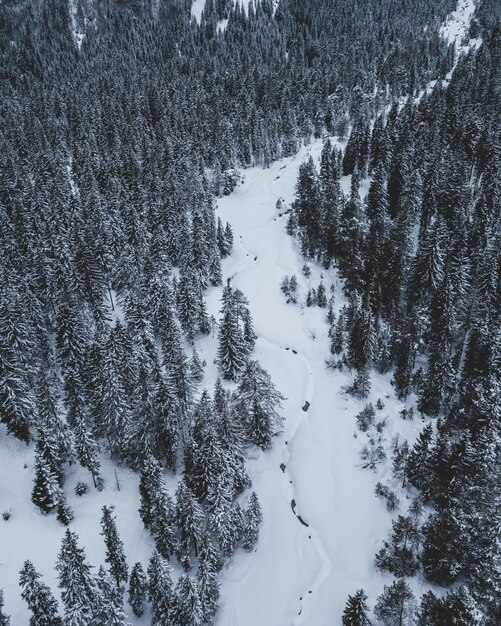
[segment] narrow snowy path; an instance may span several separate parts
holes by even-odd
[[[245,171],[245,183],[219,202],[218,216],[232,224],[235,238],[234,251],[223,267],[225,276],[248,297],[257,335],[256,357],[270,373],[276,385],[287,399],[284,405],[285,425],[271,452],[257,454],[250,462],[250,474],[264,510],[264,520],[257,551],[250,555],[238,555],[223,574],[222,605],[218,626],[324,626],[338,624],[347,595],[362,586],[374,597],[381,589],[381,578],[373,569],[373,556],[390,523],[390,518],[375,498],[373,477],[357,468],[359,443],[352,437],[355,430],[353,405],[339,392],[348,379],[343,375],[325,369],[328,345],[324,310],[287,304],[280,290],[280,282],[285,275],[296,274],[303,302],[308,284],[301,272],[303,262],[293,240],[285,233],[286,215],[280,217],[274,204],[281,196],[288,207],[293,198],[298,168],[309,152],[317,161],[322,143],[317,142],[293,158],[276,163],[266,170],[255,168]],[[218,311],[220,290],[213,290],[208,297],[209,311]],[[321,269],[313,266],[309,283],[318,286]],[[205,357],[210,358],[211,343],[207,341]],[[329,275],[325,277],[327,287],[335,277]],[[302,410],[305,400],[311,404],[307,411]]]

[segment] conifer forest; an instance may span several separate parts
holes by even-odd
[[[498,0],[0,0],[0,626],[500,626],[501,612],[501,5]]]

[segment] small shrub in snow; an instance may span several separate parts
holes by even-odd
[[[376,403],[376,406],[377,410],[382,410],[384,407],[385,406],[383,401],[379,398]]]
[[[305,263],[302,268],[303,275],[307,278],[310,277],[311,274],[311,270],[307,264]]]
[[[283,279],[280,287],[286,298],[287,303],[297,303],[298,294],[297,289],[298,288],[296,275],[292,275],[290,278],[287,276]]]
[[[104,486],[104,480],[103,478],[99,476],[100,477],[96,478],[96,487],[99,492],[100,492],[103,490]]]
[[[404,409],[400,411],[400,415],[403,420],[413,420],[414,416],[414,411],[413,407],[409,407],[411,408],[404,408]]]
[[[377,496],[382,498],[385,500],[386,508],[390,512],[395,510],[399,505],[399,500],[395,493],[386,486],[379,482],[376,485],[375,492]]]
[[[11,511],[9,510],[7,510],[2,513],[2,517],[4,521],[8,521],[11,517]]]
[[[384,419],[376,423],[375,427],[377,432],[381,434],[386,426],[388,420]]]
[[[375,412],[374,406],[369,402],[356,417],[358,427],[362,432],[366,432],[369,428],[374,422]]]
[[[363,447],[361,451],[360,456],[362,463],[362,468],[374,471],[378,465],[386,459],[386,454],[382,446],[378,441],[377,443],[374,439],[370,439],[368,444]]]
[[[74,491],[77,496],[82,496],[86,494],[88,492],[89,488],[87,483],[80,481],[76,484]]]

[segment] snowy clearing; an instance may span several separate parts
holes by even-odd
[[[322,626],[338,622],[348,593],[362,586],[373,600],[390,578],[381,576],[373,567],[373,556],[391,524],[391,516],[373,494],[377,475],[359,467],[360,438],[354,439],[355,415],[365,403],[345,395],[341,388],[352,380],[348,374],[326,370],[325,363],[328,353],[326,310],[286,304],[279,284],[285,275],[296,274],[304,301],[308,285],[318,285],[322,269],[310,263],[312,274],[307,280],[301,272],[303,260],[295,243],[285,232],[286,215],[279,216],[274,204],[282,196],[287,207],[293,199],[298,167],[311,154],[318,161],[322,144],[319,140],[293,158],[277,162],[268,169],[253,168],[245,171],[245,183],[219,202],[218,216],[232,224],[235,237],[234,252],[223,264],[224,274],[248,296],[258,338],[256,355],[287,400],[284,406],[285,428],[271,452],[259,455],[250,467],[254,487],[263,506],[264,520],[257,550],[250,556],[238,554],[223,574],[222,603],[219,626],[287,626],[292,623]],[[401,422],[397,412],[404,406],[395,399],[387,378],[374,375],[371,399],[384,398],[386,416],[390,417],[389,431],[394,427],[392,417],[402,434],[412,442],[422,423]],[[324,273],[325,286],[335,283],[335,308],[343,304],[335,271]],[[213,361],[213,341],[201,342],[200,350],[207,362]],[[219,305],[219,289],[209,293],[209,311],[215,312]],[[308,412],[301,410],[305,401],[311,402]],[[292,510],[293,499],[295,512],[308,526],[301,523]],[[345,190],[350,183],[347,176],[343,181]],[[256,604],[256,598],[267,598]]]

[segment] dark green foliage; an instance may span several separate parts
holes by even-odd
[[[242,375],[241,381],[236,392],[236,401],[242,413],[247,432],[249,442],[264,449],[270,448],[272,439],[280,430],[283,418],[279,415],[278,411],[284,398],[274,386],[268,373],[261,367],[257,361],[249,361]]]
[[[21,596],[28,606],[32,614],[30,618],[30,626],[62,626],[62,621],[58,614],[58,605],[48,586],[41,581],[41,576],[35,569],[33,565],[30,561],[25,561],[22,569],[20,575]]]
[[[414,595],[406,582],[402,579],[396,580],[389,586],[384,586],[383,592],[377,599],[374,610],[375,615],[384,626],[411,626],[414,621]]]
[[[444,624],[452,624],[460,626],[475,626],[481,624],[481,617],[478,608],[473,600],[467,587],[463,586],[441,598],[437,597],[430,591],[422,596],[418,616],[418,626],[441,626]]]
[[[259,533],[259,527],[262,522],[262,511],[256,494],[254,491],[250,497],[248,505],[244,515],[243,546],[246,550],[251,551],[257,544]]]
[[[66,530],[56,564],[62,601],[64,606],[64,619],[69,623],[91,623],[99,609],[99,592],[94,578],[91,573],[91,567],[86,561],[84,549],[78,546],[78,536],[70,530]]]
[[[392,534],[389,542],[385,541],[383,546],[376,555],[375,562],[376,567],[382,570],[389,571],[398,577],[411,576],[415,574],[419,565],[417,556],[420,539],[420,532],[416,522],[413,518],[400,515],[392,522]]]
[[[5,614],[4,611],[4,598],[3,589],[0,589],[0,626],[10,626],[10,617]]]
[[[102,533],[106,547],[106,554],[105,561],[108,563],[110,572],[118,588],[127,582],[128,578],[128,570],[126,562],[123,543],[120,539],[116,525],[116,520],[113,514],[113,506],[102,506],[102,516],[101,521]]]
[[[370,626],[371,623],[368,617],[367,595],[365,593],[363,589],[359,589],[353,596],[349,596],[342,617],[342,622],[343,626]]]
[[[134,613],[137,617],[141,617],[144,612],[144,607],[148,586],[148,581],[141,564],[142,563],[136,562],[131,571],[128,592],[128,601]]]

